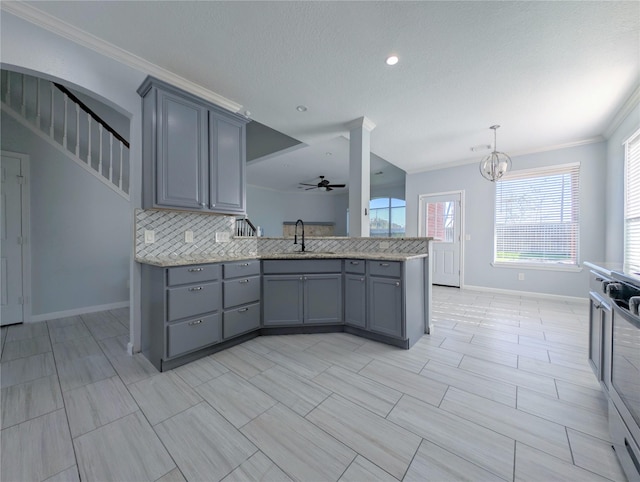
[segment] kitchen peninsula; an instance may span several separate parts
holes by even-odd
[[[318,237],[308,238],[305,253],[289,238],[230,237],[228,242],[187,245],[171,233],[166,233],[153,244],[144,244],[144,232],[153,226],[165,226],[158,218],[170,216],[168,211],[138,211],[136,231],[136,259],[142,266],[142,352],[162,372],[261,335],[334,332],[342,331],[407,349],[429,330],[431,295],[429,238],[370,238]],[[198,216],[209,222],[215,217],[185,212],[180,218]],[[194,239],[216,239],[215,234],[202,236],[196,232]],[[217,221],[228,223],[231,218],[220,216]],[[194,225],[194,219],[185,221]]]

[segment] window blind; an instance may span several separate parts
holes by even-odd
[[[636,271],[640,270],[640,129],[625,143],[625,241],[624,262],[626,268]]]
[[[543,265],[577,265],[579,248],[579,163],[526,170],[508,172],[496,185],[495,240],[494,262],[499,263],[521,263]]]

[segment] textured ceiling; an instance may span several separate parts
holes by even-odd
[[[499,123],[498,148],[512,154],[581,142],[603,135],[619,108],[638,85],[640,73],[640,2],[539,1],[401,2],[63,2],[27,2],[33,6],[242,105],[255,120],[312,146],[334,140],[346,134],[346,123],[365,115],[377,125],[371,136],[372,152],[409,172],[481,158],[469,147],[493,142],[489,126]],[[384,59],[393,52],[401,58],[396,67],[385,66]],[[313,168],[308,178],[324,172],[322,168]],[[295,109],[300,103],[309,107],[303,114]]]

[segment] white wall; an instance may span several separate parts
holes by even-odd
[[[88,93],[130,118],[130,150],[131,182],[129,211],[127,218],[130,228],[127,239],[130,244],[130,270],[131,288],[129,294],[131,305],[131,341],[135,348],[139,350],[140,330],[140,268],[133,260],[133,210],[141,205],[141,102],[136,90],[146,76],[145,73],[98,53],[21,19],[3,10],[0,19],[0,56],[3,68],[25,72],[52,80],[63,80],[68,85],[78,91]],[[50,209],[56,209],[56,205],[51,204]]]
[[[623,263],[624,246],[624,147],[622,143],[640,127],[640,104],[637,104],[631,112],[609,138],[607,144],[606,207],[605,226],[606,250],[603,260],[611,262]]]
[[[0,141],[4,150],[28,154],[30,158],[30,193],[31,233],[30,242],[32,273],[32,316],[129,301],[129,263],[131,247],[130,239],[129,202],[123,198],[49,144],[3,112]]]
[[[246,201],[247,205],[247,216],[254,225],[263,227],[265,237],[282,237],[283,222],[301,219],[306,222],[335,222],[335,196],[330,194],[305,192],[286,193],[263,188],[251,185],[247,185]]]
[[[461,190],[465,190],[465,233],[472,238],[465,242],[464,276],[463,285],[530,292],[545,293],[585,298],[587,292],[588,270],[583,269],[580,273],[530,269],[493,268],[495,188],[494,184],[484,179],[478,171],[476,163],[449,168],[407,175],[406,186],[407,200],[407,236],[416,236],[418,232],[418,196],[424,194]],[[580,175],[580,262],[602,260],[605,255],[605,214],[606,142],[592,144],[516,157],[512,158],[514,171],[524,169],[575,162],[581,162]],[[525,281],[518,281],[518,273],[525,273]]]

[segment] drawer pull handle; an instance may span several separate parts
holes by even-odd
[[[391,266],[388,264],[390,263],[380,263],[380,266],[385,267]]]
[[[240,280],[239,283],[244,284],[249,283],[250,280],[248,279],[243,279],[245,280]]]
[[[246,312],[250,309],[248,308],[243,308],[238,310],[239,313]]]
[[[199,291],[203,289],[202,286],[198,286],[200,287],[195,287],[189,288],[189,291]]]
[[[350,264],[354,265],[358,265],[361,264],[357,261],[351,261]]]
[[[199,268],[191,268],[187,270],[190,272],[200,272],[204,270],[205,269],[201,267]]]
[[[201,319],[199,320],[192,321],[188,323],[190,326],[197,325],[202,323],[202,320]]]
[[[249,266],[249,263],[243,263],[238,266],[245,267]]]

